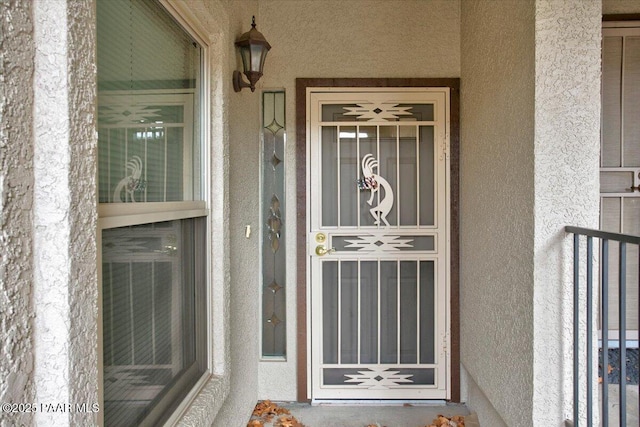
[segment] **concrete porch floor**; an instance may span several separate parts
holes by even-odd
[[[430,425],[433,419],[440,414],[449,417],[456,415],[469,416],[469,410],[462,404],[421,404],[413,406],[390,406],[376,405],[372,406],[358,405],[349,406],[341,404],[337,405],[331,405],[323,404],[315,406],[310,404],[285,402],[276,402],[279,406],[288,409],[293,416],[306,427],[365,427],[369,425],[375,425],[381,427],[422,427]],[[479,424],[474,424],[473,420],[474,416],[465,418],[466,427],[479,427]],[[273,424],[264,424],[269,427]]]

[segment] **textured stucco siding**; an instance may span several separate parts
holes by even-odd
[[[225,64],[226,69],[220,77],[229,90],[227,103],[229,126],[228,152],[229,156],[229,220],[230,246],[226,249],[230,257],[230,335],[228,343],[230,350],[228,370],[230,385],[229,395],[215,419],[214,426],[246,425],[258,397],[258,370],[260,325],[259,314],[261,298],[259,259],[260,225],[259,158],[260,142],[259,138],[260,94],[246,89],[236,94],[230,85],[233,69],[243,70],[233,41],[250,28],[252,14],[256,16],[259,31],[265,32],[257,13],[257,0],[228,2],[229,21],[226,28],[228,43],[225,47],[228,60]],[[248,224],[252,231],[250,238],[245,238],[245,228]]]
[[[287,242],[287,318],[287,362],[266,361],[260,364],[260,382],[259,397],[283,400],[296,400],[296,285],[296,235],[304,230],[296,230],[296,182],[295,83],[295,78],[342,77],[460,77],[460,2],[456,0],[417,1],[411,0],[398,2],[381,0],[301,0],[297,1],[279,0],[259,0],[256,18],[257,26],[272,46],[266,60],[264,76],[257,85],[262,88],[284,88],[286,92],[286,120],[287,124],[286,169]],[[251,14],[247,11],[243,17],[242,28],[247,29]],[[252,162],[257,166],[257,157]]]
[[[66,60],[68,79],[67,97],[70,107],[65,113],[69,124],[68,142],[69,162],[66,173],[69,185],[69,200],[67,221],[69,229],[68,255],[70,262],[70,271],[67,284],[70,290],[68,302],[69,324],[69,381],[71,385],[68,399],[70,403],[87,404],[98,402],[99,377],[98,362],[101,358],[98,353],[98,327],[97,228],[97,176],[96,59],[95,6],[94,1],[69,0],[67,4],[67,33],[68,53]],[[71,412],[70,425],[85,425],[93,423],[96,419],[92,413]]]
[[[34,112],[35,177],[33,218],[34,236],[34,302],[36,309],[35,351],[36,369],[36,401],[40,403],[91,404],[98,402],[97,266],[96,249],[96,155],[97,137],[95,129],[95,50],[94,7],[93,2],[36,0],[34,4],[35,69]],[[36,415],[37,423],[43,425],[91,424],[96,422],[98,415],[90,412],[49,413],[41,410]]]
[[[572,305],[572,239],[564,233],[564,225],[575,225],[595,229],[599,228],[600,89],[601,5],[597,0],[584,2],[549,0],[537,0],[536,5],[536,33],[535,194],[534,353],[534,426],[555,424],[564,419],[572,419],[571,368],[573,319],[569,309]]]
[[[533,0],[529,1],[462,2],[461,227],[461,330],[462,363],[480,393],[469,392],[469,405],[487,417],[500,416],[507,426],[558,425],[571,415],[571,251],[563,226],[572,224],[598,228],[598,181],[600,90],[600,1]]]
[[[569,325],[568,243],[561,228],[568,224],[597,227],[600,13],[639,13],[636,1],[509,0],[499,1],[267,0],[177,0],[208,33],[211,82],[210,194],[211,206],[213,373],[178,424],[193,426],[245,426],[257,398],[296,399],[295,308],[295,221],[286,224],[288,253],[287,362],[259,362],[260,304],[260,95],[246,90],[236,94],[231,87],[231,72],[242,67],[233,41],[249,28],[252,14],[272,47],[258,88],[285,88],[287,95],[287,218],[295,219],[295,77],[461,77],[461,329],[462,361],[469,376],[469,404],[494,425],[524,426],[556,425],[568,415],[567,371]],[[93,403],[99,400],[98,299],[96,236],[95,0],[0,1],[0,164],[0,402]],[[39,413],[0,418],[0,425],[96,425],[98,415],[87,413]],[[251,238],[245,238],[245,225],[252,227]]]
[[[3,339],[0,361],[0,401],[5,402],[49,404],[92,404],[98,402],[96,231],[96,172],[94,20],[93,2],[36,0],[32,2],[2,2],[3,31],[2,44],[2,142],[1,203],[2,240],[0,334]],[[92,412],[70,411],[52,413],[3,414],[0,422],[4,425],[94,425],[98,416]]]
[[[0,5],[0,94],[0,335],[0,402],[20,403],[33,401],[35,397],[33,348],[34,312],[31,301],[33,277],[33,231],[31,225],[32,216],[34,175],[33,166],[33,71],[34,49],[32,13],[32,2],[2,1]],[[33,423],[33,414],[25,413],[12,416],[0,415],[0,426],[29,425]]]
[[[508,426],[532,426],[533,301],[534,169],[534,1],[462,2],[461,45],[461,180],[460,186],[461,220],[460,240],[461,248],[461,360],[472,379]],[[474,393],[469,394],[469,406],[479,411],[481,426],[488,422],[480,404],[473,401]]]

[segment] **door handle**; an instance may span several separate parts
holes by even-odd
[[[324,256],[324,255],[333,253],[336,251],[335,248],[326,249],[324,246],[320,245],[318,245],[315,250],[315,253],[319,256]]]

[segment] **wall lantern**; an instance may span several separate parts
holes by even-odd
[[[251,30],[245,33],[236,41],[235,45],[239,47],[241,53],[243,64],[244,72],[250,83],[244,81],[240,72],[236,70],[233,74],[233,84],[235,92],[240,92],[242,88],[249,87],[253,93],[255,90],[255,85],[263,74],[263,67],[266,56],[271,47],[262,34],[256,29],[255,16],[252,17],[252,26]]]

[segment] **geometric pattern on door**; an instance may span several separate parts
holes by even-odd
[[[449,222],[448,89],[341,89],[337,91],[309,88],[308,93],[307,163],[308,179],[308,259],[310,308],[310,377],[312,399],[449,399]]]

